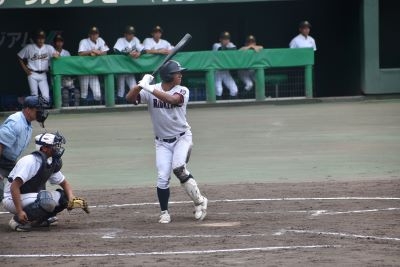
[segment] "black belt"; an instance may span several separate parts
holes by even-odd
[[[30,71],[40,74],[47,72],[45,71],[41,71],[31,70],[30,68]]]
[[[156,136],[155,139],[161,141],[169,143],[172,143],[176,141],[178,139],[175,137],[168,139],[162,139]],[[179,134],[179,136],[183,136],[186,132],[183,132]]]

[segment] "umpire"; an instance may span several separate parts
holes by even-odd
[[[31,122],[37,120],[44,128],[44,122],[48,116],[48,112],[44,110],[45,104],[44,100],[38,96],[29,96],[25,98],[22,111],[17,112],[9,116],[0,127],[0,202],[3,198],[4,183],[3,179],[7,178],[10,172],[14,167],[18,158],[28,146],[32,135],[32,127]]]

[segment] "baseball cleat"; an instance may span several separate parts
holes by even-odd
[[[207,209],[208,199],[205,197],[202,198],[204,199],[202,203],[196,206],[195,207],[195,219],[198,220],[202,221],[206,216],[207,212]]]
[[[45,227],[54,226],[58,225],[58,218],[54,216],[55,217],[51,217],[44,221],[39,224],[39,227]]]
[[[29,223],[25,224],[22,224],[20,223],[12,217],[10,221],[9,220],[9,225],[12,230],[20,232],[27,232],[31,230],[31,225]]]
[[[166,223],[170,223],[171,221],[170,215],[169,214],[167,210],[166,211],[162,211],[160,216],[159,223],[166,224]]]

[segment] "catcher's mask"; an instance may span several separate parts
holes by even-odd
[[[55,158],[61,158],[65,150],[66,149],[61,146],[66,143],[66,141],[64,137],[58,132],[54,133],[45,133],[37,135],[35,138],[36,149],[39,151],[42,146],[50,147],[52,150],[52,157]]]
[[[23,108],[35,108],[37,109],[36,114],[36,120],[38,121],[42,128],[44,128],[44,122],[47,118],[49,113],[48,112],[44,107],[48,107],[48,103],[43,97],[39,96],[29,96],[27,97],[26,97],[23,104]]]

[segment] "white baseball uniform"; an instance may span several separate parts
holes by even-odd
[[[141,90],[140,95],[140,103],[147,103],[153,126],[153,130],[156,137],[155,141],[156,151],[156,163],[158,171],[158,178],[157,187],[164,189],[169,188],[169,183],[171,172],[174,168],[184,166],[186,174],[190,174],[186,167],[186,161],[192,146],[192,134],[190,130],[191,128],[186,120],[186,109],[189,98],[189,89],[183,86],[178,85],[165,93],[172,95],[179,94],[183,99],[182,104],[178,106],[171,105],[163,102],[153,95],[144,90]],[[155,90],[162,90],[160,82],[154,86],[156,86]],[[167,142],[163,140],[172,140],[177,139],[173,142]]]
[[[41,159],[33,154],[28,154],[20,159],[17,163],[13,170],[10,172],[9,177],[13,179],[18,177],[22,179],[23,183],[25,183],[34,177],[37,173],[41,166]],[[16,214],[15,206],[12,198],[11,191],[11,183],[8,181],[6,181],[4,189],[4,198],[2,202],[5,209],[11,213]],[[39,192],[31,193],[21,194],[22,208],[27,206],[35,201]],[[65,180],[65,176],[60,171],[53,174],[48,180],[52,185],[56,185],[60,184]],[[54,200],[58,203],[60,197],[60,193],[56,191],[50,191]],[[47,160],[51,163],[51,157]]]
[[[249,92],[254,85],[256,71],[253,69],[247,69],[243,70],[238,70],[238,76],[244,84],[244,89]]]
[[[114,46],[114,50],[116,50],[124,54],[128,54],[132,52],[133,51],[141,52],[144,48],[140,41],[137,37],[133,37],[132,41],[128,41],[125,37],[120,37],[117,41]],[[132,87],[136,85],[136,80],[134,75],[132,74],[122,74],[117,76],[118,84],[118,89],[117,96],[121,98],[125,96],[125,84],[128,85],[129,89],[134,88]]]
[[[163,39],[161,39],[157,42],[153,39],[155,38],[149,37],[151,38],[146,38],[143,42],[144,50],[155,50],[166,49],[170,50],[173,49],[173,46],[167,41]]]
[[[81,76],[80,79],[81,98],[86,99],[87,97],[89,84],[93,94],[93,96],[94,100],[99,101],[101,100],[101,95],[100,84],[98,76],[94,75],[90,75],[86,76]],[[84,52],[94,50],[99,50],[105,52],[109,50],[109,49],[104,40],[100,37],[96,40],[96,42],[91,41],[90,38],[82,39],[79,44],[78,52]]]
[[[236,84],[229,71],[230,70],[220,70],[215,72],[215,85],[216,95],[218,96],[222,96],[223,90],[222,82],[227,88],[228,88],[230,92],[230,96],[236,96],[238,93],[238,88]],[[221,43],[215,43],[212,48],[213,52],[214,51],[222,50],[222,46]],[[226,47],[226,48],[231,49],[236,48],[236,46],[231,42],[230,41]]]
[[[30,87],[31,95],[38,95],[38,88],[40,91],[42,96],[48,103],[50,98],[49,93],[49,87],[46,74],[49,68],[49,62],[51,58],[56,51],[51,45],[44,44],[42,47],[39,47],[35,44],[28,44],[17,54],[20,59],[27,59],[27,67],[31,70],[32,74],[28,76],[28,82]]]
[[[313,48],[315,52],[317,50],[315,41],[311,36],[307,36],[307,37],[301,34],[298,35],[292,39],[289,45],[290,48]]]

